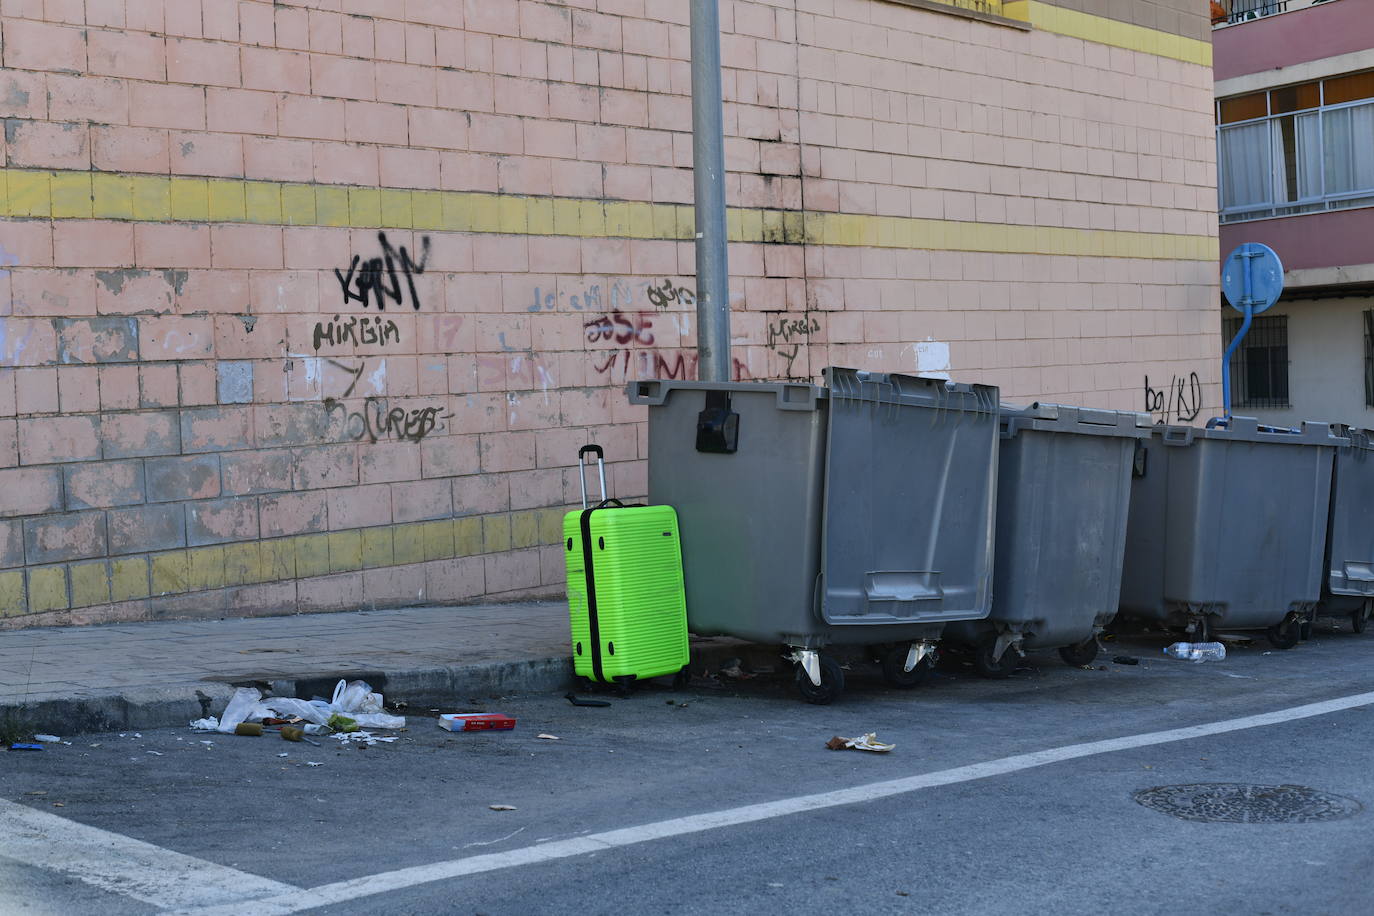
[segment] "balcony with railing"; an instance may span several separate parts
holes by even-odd
[[[1210,0],[1212,22],[1214,29],[1304,9],[1323,3],[1335,3],[1339,0]]]

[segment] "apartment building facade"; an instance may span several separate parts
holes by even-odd
[[[1285,292],[1281,302],[1258,318],[1239,349],[1232,370],[1236,411],[1287,424],[1309,419],[1374,426],[1374,190],[1374,3],[1369,0],[1290,1],[1238,4],[1218,23],[1214,34],[1218,132],[1221,255],[1243,242],[1264,242],[1276,250],[1285,266]],[[1238,314],[1224,307],[1223,336],[1228,341],[1238,329]]]
[[[0,233],[0,626],[277,613],[559,594],[563,583],[559,517],[577,498],[574,456],[590,440],[606,447],[613,493],[628,500],[645,493],[644,414],[622,395],[628,380],[694,374],[694,272],[687,3],[672,0],[2,0],[0,102],[5,120]],[[1209,20],[1197,0],[722,0],[734,374],[741,379],[814,379],[828,363],[992,382],[1012,401],[1051,400],[1152,411],[1161,419],[1193,421],[1219,404],[1216,185]]]

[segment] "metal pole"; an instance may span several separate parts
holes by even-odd
[[[1223,359],[1223,416],[1228,420],[1232,417],[1231,385],[1231,361],[1234,353],[1251,326],[1255,301],[1253,294],[1253,275],[1254,259],[1260,256],[1260,251],[1250,251],[1245,245],[1240,252],[1243,283],[1242,288],[1241,307],[1243,311],[1243,321],[1237,333],[1225,351]]]
[[[718,0],[692,0],[690,14],[694,185],[697,285],[698,380],[728,383],[731,379],[729,284],[724,183],[723,123]]]
[[[1246,302],[1243,307],[1243,322],[1236,335],[1229,345],[1223,357],[1223,415],[1228,421],[1232,415],[1231,404],[1231,362],[1233,354],[1250,328],[1253,316],[1251,303]]]

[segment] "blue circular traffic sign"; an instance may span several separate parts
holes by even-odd
[[[1258,314],[1268,309],[1278,300],[1283,290],[1283,268],[1280,258],[1274,250],[1261,243],[1243,243],[1230,253],[1223,264],[1221,281],[1222,291],[1233,308],[1243,313],[1248,302],[1252,314]],[[1246,273],[1249,272],[1249,288],[1247,296],[1246,283]]]

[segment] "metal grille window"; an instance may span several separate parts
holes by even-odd
[[[1231,374],[1234,406],[1261,408],[1289,407],[1287,315],[1255,317],[1232,361]],[[1225,342],[1230,342],[1239,330],[1243,319],[1236,317],[1224,320]]]
[[[1363,311],[1364,323],[1364,376],[1366,407],[1374,407],[1374,311]]]

